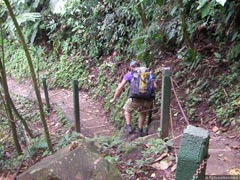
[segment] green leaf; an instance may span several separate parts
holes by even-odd
[[[220,59],[221,58],[222,58],[221,54],[220,54],[216,52],[214,52],[214,55],[215,57]]]
[[[205,4],[209,1],[207,0],[199,0],[198,4],[199,2],[199,4],[197,8],[197,10],[198,10],[205,6]]]
[[[174,16],[175,13],[178,7],[179,6],[174,6],[170,13],[171,16]]]
[[[156,3],[160,6],[162,6],[163,2],[163,0],[156,0]]]
[[[238,36],[238,32],[235,32],[232,37],[231,41],[235,41]]]
[[[211,5],[209,2],[208,4],[204,6],[201,10],[201,16],[202,18],[206,17],[209,13],[210,11]]]

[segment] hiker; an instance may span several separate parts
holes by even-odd
[[[121,93],[124,87],[127,83],[128,82],[130,86],[129,97],[126,102],[123,108],[126,122],[126,126],[124,128],[124,132],[128,134],[132,134],[133,133],[133,129],[131,125],[131,114],[134,110],[138,110],[139,112],[138,125],[137,134],[138,138],[143,136],[143,125],[146,118],[147,113],[151,110],[154,96],[154,91],[157,87],[157,85],[154,79],[156,78],[154,76],[151,72],[150,75],[152,76],[151,79],[153,85],[152,89],[153,93],[150,98],[147,98],[143,99],[142,97],[134,98],[136,96],[131,95],[131,85],[133,82],[133,78],[135,77],[134,72],[140,68],[143,68],[148,69],[144,67],[140,67],[140,63],[136,61],[132,61],[130,64],[130,71],[124,75],[122,82],[119,84],[115,91],[114,96],[110,101],[110,103],[113,103]]]

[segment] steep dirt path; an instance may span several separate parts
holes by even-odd
[[[79,99],[81,128],[81,132],[84,136],[88,137],[92,137],[102,135],[110,135],[114,131],[114,127],[109,123],[108,118],[100,104],[93,101],[85,92],[79,91]],[[48,90],[50,103],[58,106],[61,110],[66,118],[74,125],[74,111],[73,98],[73,94],[70,90],[60,89],[54,90]],[[8,84],[10,93],[32,99],[36,99],[35,92],[31,82],[27,80],[21,83],[16,82],[14,79],[8,78]],[[41,90],[41,96],[44,102],[45,98],[42,88]]]
[[[240,168],[240,143],[236,133],[232,134],[224,135],[217,135],[210,129],[208,129],[210,133],[211,138],[210,139],[209,151],[210,157],[208,160],[206,172],[207,175],[227,175],[232,169],[236,168]],[[84,136],[88,137],[92,137],[100,135],[109,135],[116,129],[108,122],[108,118],[99,102],[94,102],[85,92],[79,91],[80,110],[81,128],[81,132]],[[56,104],[61,110],[64,114],[67,119],[74,124],[74,117],[73,96],[71,90],[59,89],[54,90],[49,90],[49,97],[51,104]],[[32,99],[36,99],[34,89],[29,81],[25,81],[21,83],[19,83],[12,79],[8,79],[8,83],[9,89],[11,93]],[[176,134],[182,134],[183,128],[187,126],[182,124],[175,120],[174,123],[174,130]],[[178,138],[176,142],[174,140],[174,145],[180,147],[180,138]],[[44,101],[44,95],[41,89],[41,95]]]

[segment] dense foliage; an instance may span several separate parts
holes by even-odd
[[[239,9],[240,3],[237,1],[209,1],[205,0],[191,1],[177,0],[179,1],[165,1],[161,0],[149,1],[146,0],[142,1],[133,0],[123,1],[115,1],[107,0],[99,1],[95,0],[67,1],[64,9],[59,13],[55,14],[50,10],[49,1],[40,0],[30,1],[24,1],[11,1],[18,21],[21,26],[26,39],[29,45],[35,68],[39,78],[43,75],[48,77],[50,86],[70,87],[73,79],[79,79],[81,87],[90,91],[98,92],[94,95],[103,97],[113,91],[114,87],[107,89],[105,87],[114,82],[116,77],[112,77],[121,66],[123,61],[127,62],[133,58],[137,58],[148,65],[155,67],[156,64],[163,63],[166,56],[166,52],[173,52],[181,60],[183,65],[190,68],[183,71],[194,71],[203,63],[208,62],[207,66],[235,66],[234,63],[239,59]],[[7,71],[18,78],[28,77],[30,73],[26,64],[23,50],[17,40],[17,36],[14,30],[13,24],[7,15],[7,9],[1,0],[1,26],[6,30],[3,37],[5,41]],[[112,79],[103,75],[107,73]],[[221,104],[216,103],[216,106],[221,106]],[[238,72],[234,71],[231,73],[235,74]],[[234,101],[235,96],[230,100]],[[107,96],[107,100],[111,97]],[[110,107],[106,104],[106,108]],[[97,91],[93,90],[96,87]]]

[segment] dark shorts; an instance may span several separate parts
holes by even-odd
[[[130,113],[134,111],[135,110],[139,111],[140,112],[147,112],[151,110],[152,106],[153,100],[148,100],[138,99],[132,98],[128,98],[128,99],[125,104],[123,108],[126,111]]]

